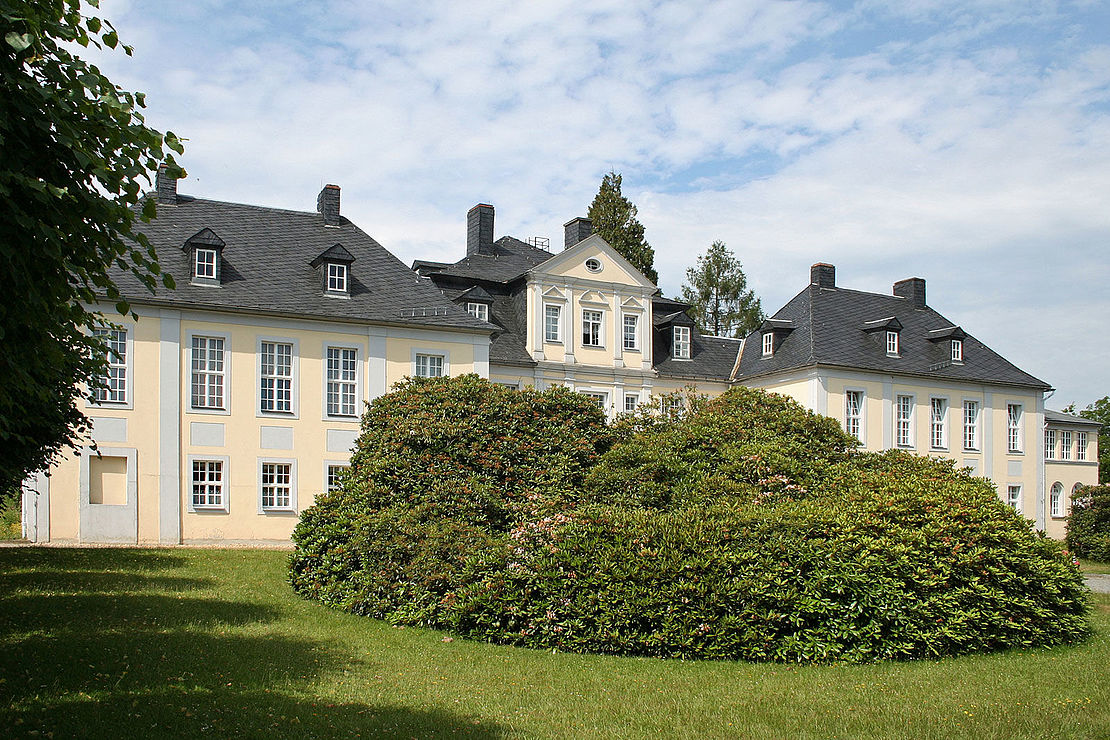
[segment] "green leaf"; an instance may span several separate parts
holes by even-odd
[[[118,43],[118,37],[117,33],[113,30],[106,34],[102,38],[103,42],[110,48],[115,48]]]
[[[125,300],[119,300],[115,305],[117,312],[122,315],[126,315],[130,311],[130,307],[129,303]]]
[[[26,49],[32,44],[32,37],[30,33],[21,34],[11,31],[5,35],[5,41],[18,52]]]

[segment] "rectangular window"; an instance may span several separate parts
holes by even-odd
[[[951,340],[951,361],[955,363],[961,363],[963,360],[963,353],[962,355],[963,344],[962,340],[956,339]]]
[[[357,370],[357,350],[352,348],[328,347],[326,361],[326,395],[327,415],[332,416],[356,416]]]
[[[484,303],[468,302],[467,305],[467,310],[470,315],[483,321],[488,321],[488,305]]]
[[[638,335],[639,317],[633,314],[623,314],[623,349],[628,350],[637,350],[639,347]]]
[[[1045,432],[1045,458],[1049,460],[1055,459],[1056,451],[1056,430],[1052,429],[1047,429]]]
[[[765,332],[762,337],[762,356],[772,356],[774,349],[774,336],[772,332]]]
[[[415,373],[417,377],[442,377],[444,374],[444,356],[440,355],[418,354],[415,357]]]
[[[624,396],[624,411],[630,413],[635,411],[639,402],[639,394],[635,393],[626,393]]]
[[[914,400],[912,396],[899,395],[896,399],[896,445],[903,447],[909,447],[913,446],[913,414]]]
[[[327,285],[327,290],[330,292],[347,293],[347,265],[339,263],[327,263],[328,272]]]
[[[899,353],[899,335],[897,331],[887,331],[886,334],[887,355],[897,356]]]
[[[673,357],[679,359],[689,359],[691,355],[691,329],[688,327],[674,327],[673,344]]]
[[[931,398],[931,447],[934,449],[947,449],[948,445],[947,420],[947,400],[942,398]]]
[[[963,445],[966,450],[979,450],[979,401],[963,401]]]
[[[98,328],[93,331],[95,336],[102,338],[107,348],[106,357],[107,370],[106,375],[101,376],[102,386],[95,389],[95,398],[96,402],[119,403],[127,403],[127,349],[126,345],[127,333],[126,329],[106,328]]]
[[[1007,404],[1007,446],[1008,452],[1015,453],[1023,452],[1021,428],[1022,416],[1022,406],[1019,404]]]
[[[1007,486],[1007,492],[1006,503],[1012,507],[1016,511],[1020,513],[1022,511],[1021,502],[1021,498],[1022,486],[1012,484]]]
[[[348,465],[330,464],[327,467],[326,482],[326,491],[331,492],[337,490],[342,487],[342,480],[345,473],[349,467]]]
[[[217,254],[216,250],[204,249],[199,248],[195,250],[195,269],[194,276],[197,278],[214,280],[216,278],[217,258]]]
[[[193,409],[224,409],[225,367],[224,338],[193,336],[191,344],[191,404]]]
[[[292,486],[291,463],[262,463],[261,468],[261,505],[263,509],[292,509]]]
[[[261,400],[260,407],[262,412],[292,413],[293,355],[293,345],[288,343],[268,342],[260,342],[260,351]]]
[[[1080,431],[1076,433],[1076,461],[1087,461],[1087,455],[1088,433]]]
[[[583,317],[583,346],[590,346],[597,347],[602,346],[602,311],[584,310],[582,315]]]
[[[193,460],[192,465],[192,508],[223,508],[224,504],[223,492],[224,488],[224,477],[223,462],[219,460]]]
[[[864,393],[860,391],[849,390],[845,392],[845,431],[862,442],[864,441],[862,434],[862,423],[861,425]]]
[[[672,417],[677,417],[682,415],[685,410],[684,402],[682,398],[675,395],[667,396],[662,399],[662,409],[665,415]]]
[[[1067,461],[1072,459],[1072,432],[1068,430],[1062,430],[1060,433],[1061,442],[1060,449],[1061,455],[1060,459]]]
[[[581,391],[582,394],[594,401],[598,408],[603,411],[607,411],[607,394],[602,392]]]
[[[546,342],[562,342],[561,327],[561,307],[557,305],[549,305],[545,305],[544,324],[544,338]]]

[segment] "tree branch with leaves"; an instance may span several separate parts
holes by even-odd
[[[696,265],[687,269],[686,280],[682,288],[682,300],[691,305],[690,314],[702,333],[718,336],[743,337],[758,328],[765,318],[760,300],[747,285],[747,279],[740,262],[721,240],[713,243],[706,252],[698,257]]]

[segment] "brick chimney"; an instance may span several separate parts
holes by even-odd
[[[155,181],[155,186],[156,200],[158,204],[177,204],[177,180],[168,176],[167,171],[167,165],[163,163],[158,166]]]
[[[564,248],[568,249],[582,241],[593,233],[592,222],[587,218],[581,217],[577,217],[564,224],[564,235],[565,239]]]
[[[835,266],[824,263],[817,263],[811,266],[811,284],[823,288],[835,288]]]
[[[340,187],[333,184],[327,184],[320,192],[317,199],[317,211],[323,215],[325,226],[339,226],[341,222],[340,213]]]
[[[909,299],[914,308],[926,308],[926,280],[919,278],[910,278],[894,283],[893,288],[893,295]]]
[[[467,256],[478,254],[492,254],[494,239],[494,206],[486,204],[477,204],[467,213]]]

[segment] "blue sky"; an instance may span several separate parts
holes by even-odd
[[[653,244],[663,291],[675,295],[696,255],[718,238],[736,252],[769,313],[808,284],[808,267],[819,260],[837,265],[839,285],[881,293],[906,276],[927,278],[929,304],[1017,364],[1059,389],[1048,405],[1085,404],[1110,393],[1110,207],[1110,4],[1099,1],[997,0],[808,1],[548,2],[191,2],[104,0],[101,7],[136,55],[98,54],[94,59],[120,86],[147,92],[149,123],[188,138],[182,193],[308,211],[325,182],[342,186],[343,212],[402,259],[457,259],[464,250],[466,209],[480,201],[496,205],[497,235],[544,236],[561,245],[562,223],[585,212],[605,171],[618,170]]]

